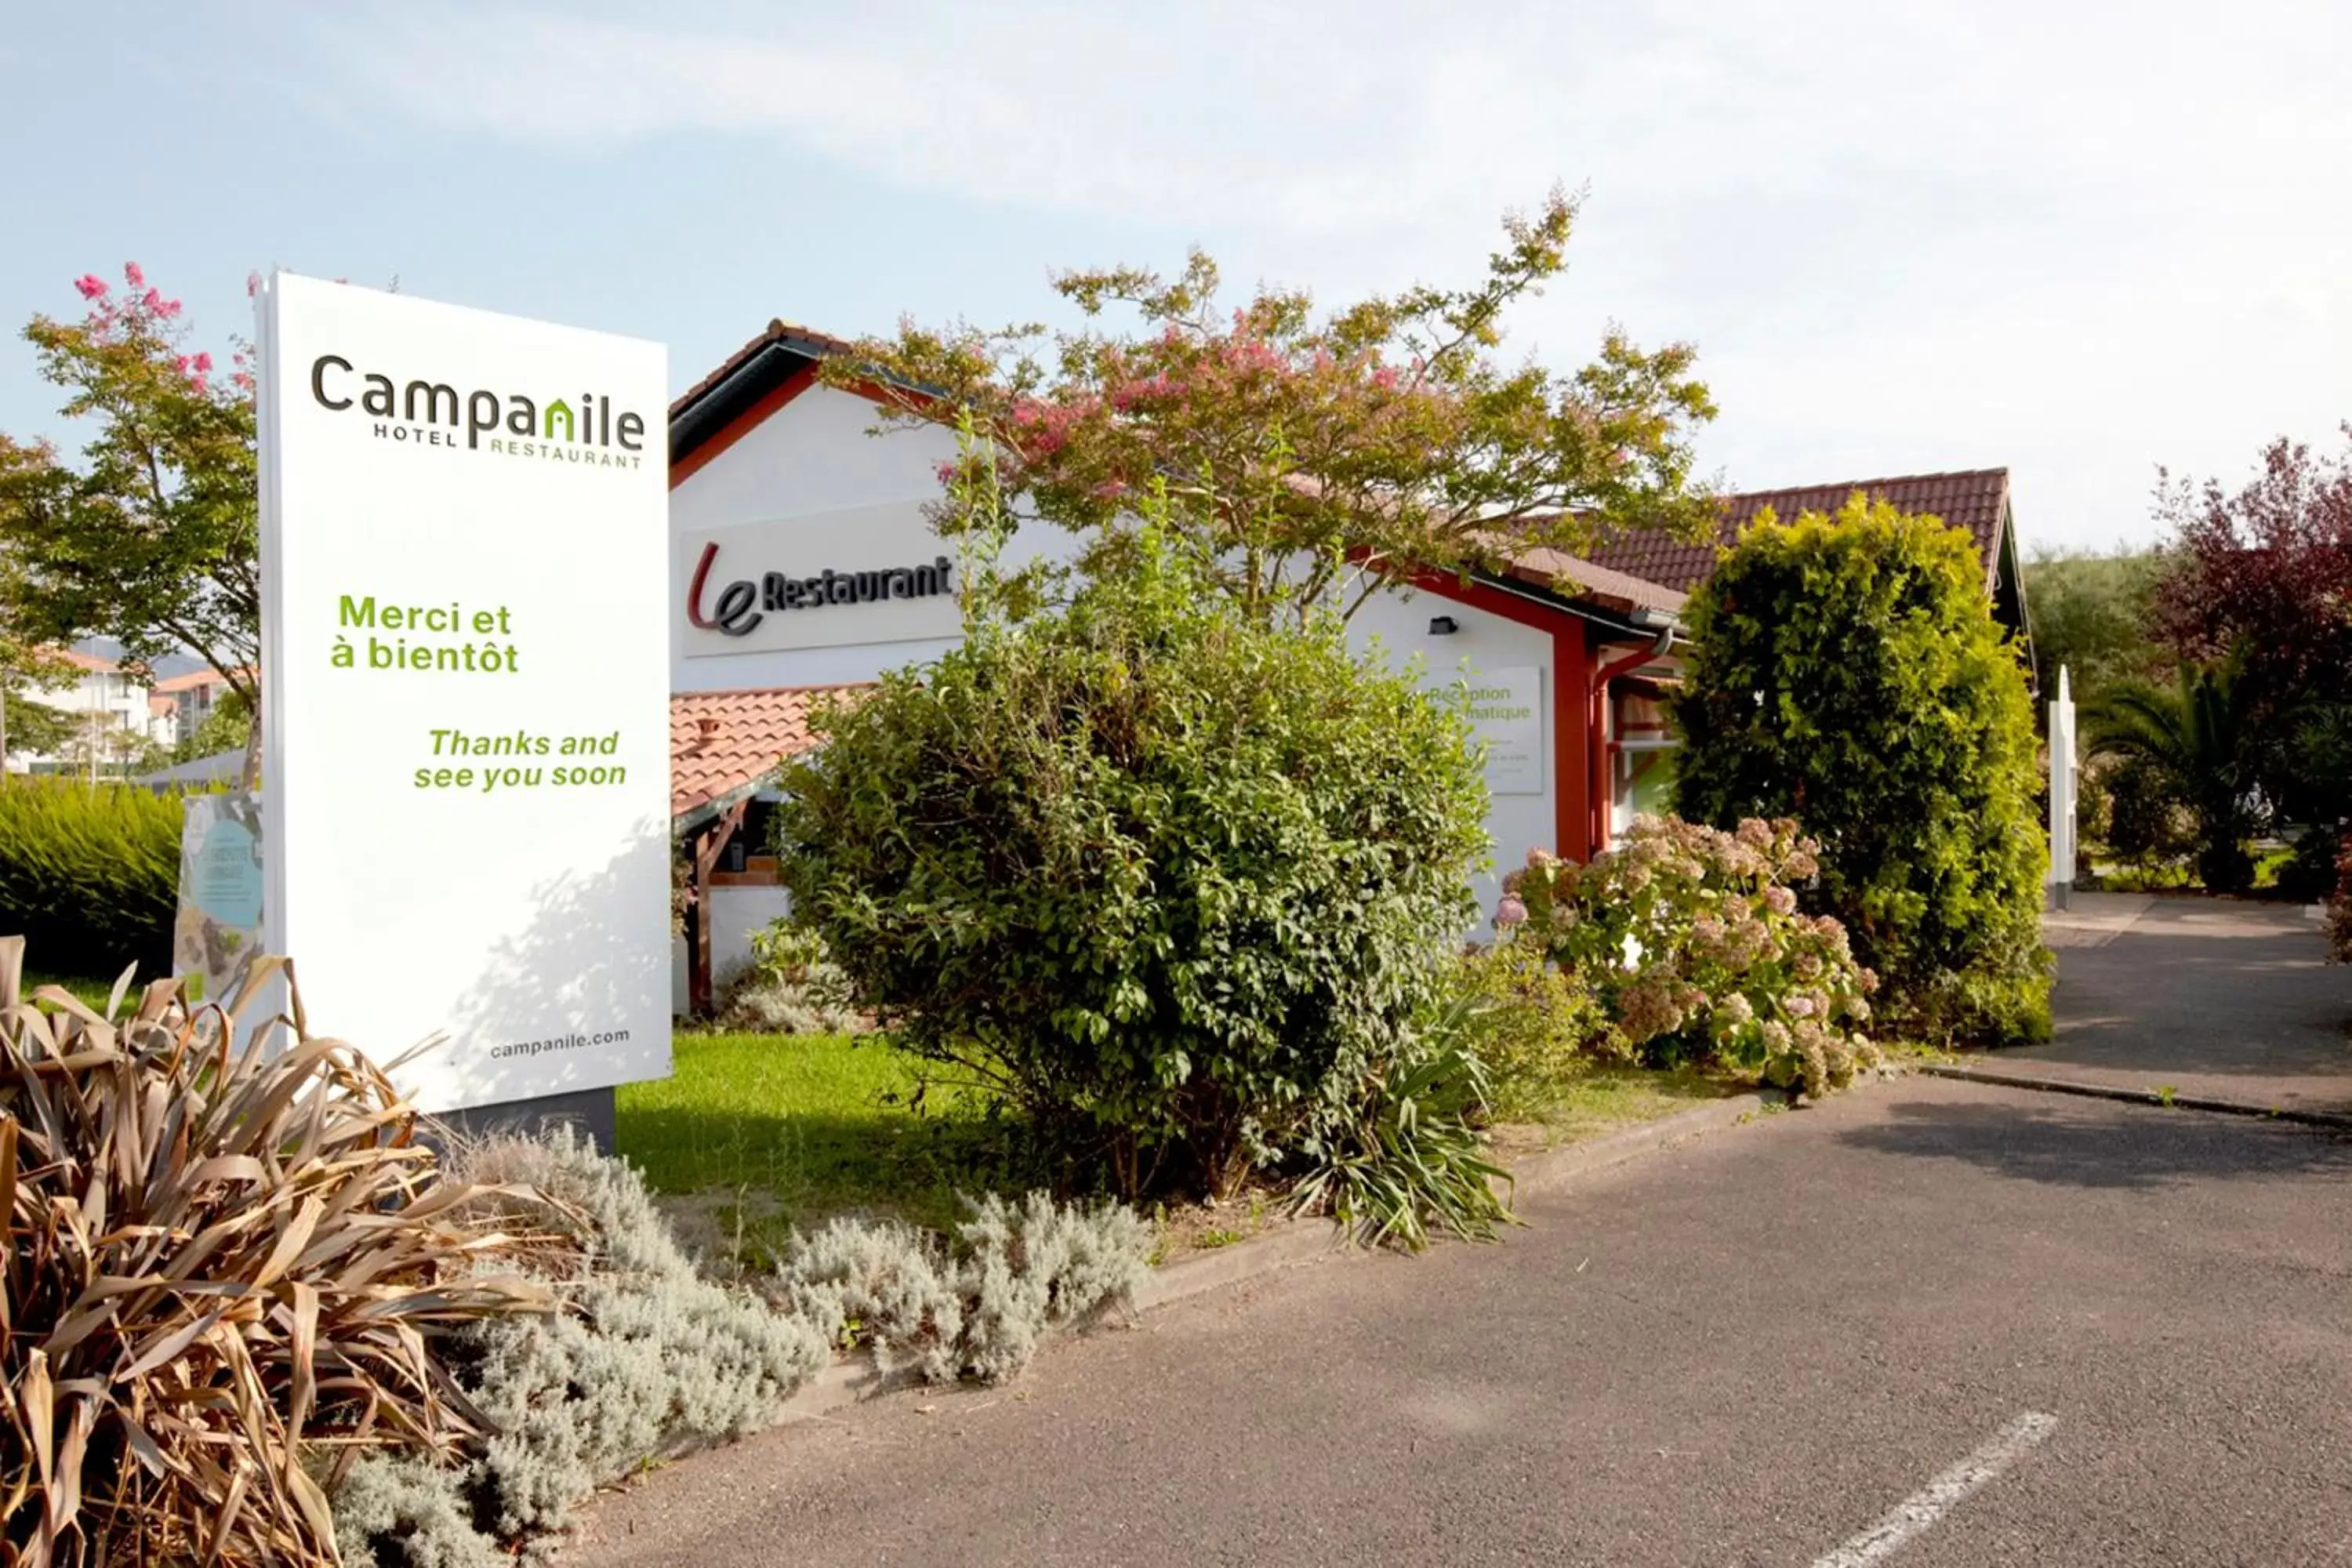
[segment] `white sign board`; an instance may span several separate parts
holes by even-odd
[[[944,549],[916,500],[830,511],[679,535],[674,581],[683,584],[682,634],[687,657],[723,656],[776,650],[951,637],[961,630],[960,567]]]
[[[1545,786],[1545,756],[1542,710],[1542,669],[1530,665],[1475,671],[1465,677],[1469,699],[1468,715],[1477,739],[1485,744],[1486,779],[1492,795],[1541,795]]]
[[[260,296],[266,942],[293,958],[310,1026],[387,1062],[433,1036],[446,1040],[395,1076],[426,1110],[456,1110],[667,1075],[669,1040],[666,351],[658,345],[278,273]]]

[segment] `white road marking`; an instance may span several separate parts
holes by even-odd
[[[1988,1442],[1937,1476],[1876,1522],[1813,1563],[1812,1568],[1865,1568],[1890,1556],[1937,1522],[1941,1517],[2046,1438],[2058,1424],[2054,1415],[2029,1411],[2007,1425]]]

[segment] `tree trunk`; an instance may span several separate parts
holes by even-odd
[[[262,754],[262,717],[257,691],[256,698],[249,705],[248,736],[240,773],[240,787],[248,792],[257,791],[261,784]]]

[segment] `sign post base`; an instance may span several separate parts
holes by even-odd
[[[515,1132],[537,1137],[559,1124],[569,1123],[592,1141],[599,1154],[609,1156],[614,1152],[616,1120],[616,1091],[612,1086],[600,1089],[572,1091],[433,1114],[433,1119],[465,1138],[481,1138],[495,1132]]]

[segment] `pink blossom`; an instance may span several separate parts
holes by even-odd
[[[199,394],[208,394],[210,390],[208,378],[201,374],[191,377],[191,384],[194,390]]]
[[[1774,912],[1784,915],[1793,912],[1796,906],[1795,893],[1784,886],[1775,885],[1766,889],[1765,901]]]
[[[194,356],[193,363],[194,369],[201,373],[209,373],[213,368],[213,361],[209,352],[201,351]]]
[[[126,280],[132,289],[145,288],[143,271],[135,261],[127,261],[123,268],[123,273]]]
[[[251,391],[255,384],[253,375],[249,372],[239,371],[233,374],[232,382],[241,390]]]
[[[189,373],[191,363],[190,356],[183,354],[175,357],[174,362],[175,370],[184,375]]]
[[[248,298],[256,297],[261,285],[261,274],[257,269],[249,270],[246,283]]]
[[[85,300],[95,300],[104,297],[109,291],[109,285],[93,274],[87,274],[75,281],[75,286]]]
[[[1498,929],[1507,930],[1524,923],[1528,917],[1528,910],[1523,901],[1516,896],[1507,896],[1498,902],[1494,918],[1494,923]]]

